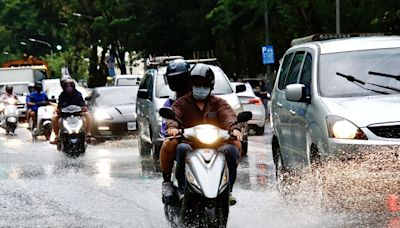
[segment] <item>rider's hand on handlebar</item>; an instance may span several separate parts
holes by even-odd
[[[179,130],[175,128],[171,128],[167,129],[167,134],[171,136],[175,137],[179,134]]]
[[[83,112],[87,112],[88,111],[88,107],[87,106],[83,106],[82,109]]]
[[[243,136],[240,130],[236,129],[235,128],[232,132],[232,135],[235,136],[238,141],[242,141],[243,137]]]

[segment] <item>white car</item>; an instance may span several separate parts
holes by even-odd
[[[399,78],[400,48],[400,36],[384,36],[341,38],[332,36],[337,39],[323,40],[323,35],[292,41],[294,45],[286,51],[278,73],[272,96],[272,112],[273,132],[272,147],[277,173],[282,173],[282,170],[294,170],[315,163],[324,162],[327,157],[346,157],[367,152],[373,153],[397,148],[397,154],[400,143],[400,82]]]
[[[249,83],[237,82],[231,82],[232,87],[236,92],[236,88],[240,85],[241,85],[245,86],[246,90],[242,92],[236,93],[243,107],[244,111],[248,111],[252,112],[252,118],[251,120],[247,122],[249,124],[250,128],[254,128],[255,131],[257,135],[262,135],[264,134],[266,114],[265,112],[265,108],[261,99],[255,95],[251,86]]]
[[[132,86],[139,85],[140,83],[141,76],[139,75],[116,75],[114,79],[114,85],[117,86]]]

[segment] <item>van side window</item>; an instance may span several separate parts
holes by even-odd
[[[305,58],[304,62],[300,79],[300,84],[303,84],[307,86],[310,86],[311,80],[312,62],[312,55],[309,53],[308,52]]]
[[[290,67],[286,81],[284,87],[288,86],[286,85],[297,83],[298,78],[302,62],[303,62],[303,60],[305,52],[303,51],[301,52],[299,52],[295,53],[292,63]]]
[[[139,89],[148,89],[149,82],[151,77],[151,74],[150,73],[146,73],[143,79],[140,84]]]
[[[281,71],[280,71],[278,87],[281,91],[282,90],[286,87],[284,87],[287,75],[288,70],[290,65],[291,60],[292,62],[293,53],[292,53],[285,56],[283,61]]]

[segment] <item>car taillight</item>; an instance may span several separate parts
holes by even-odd
[[[253,98],[248,101],[250,104],[262,105],[263,104],[261,100],[262,99],[257,98]]]

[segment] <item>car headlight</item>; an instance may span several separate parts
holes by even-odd
[[[203,143],[206,144],[212,144],[217,141],[219,133],[219,129],[212,125],[203,125],[201,126],[195,127],[194,130],[198,139]]]
[[[94,115],[96,120],[109,120],[113,118],[107,113],[101,110],[97,110]]]
[[[367,140],[367,137],[363,131],[358,127],[354,124],[348,120],[338,116],[328,116],[326,119],[327,124],[328,128],[328,133],[330,138],[347,139],[358,139]]]

